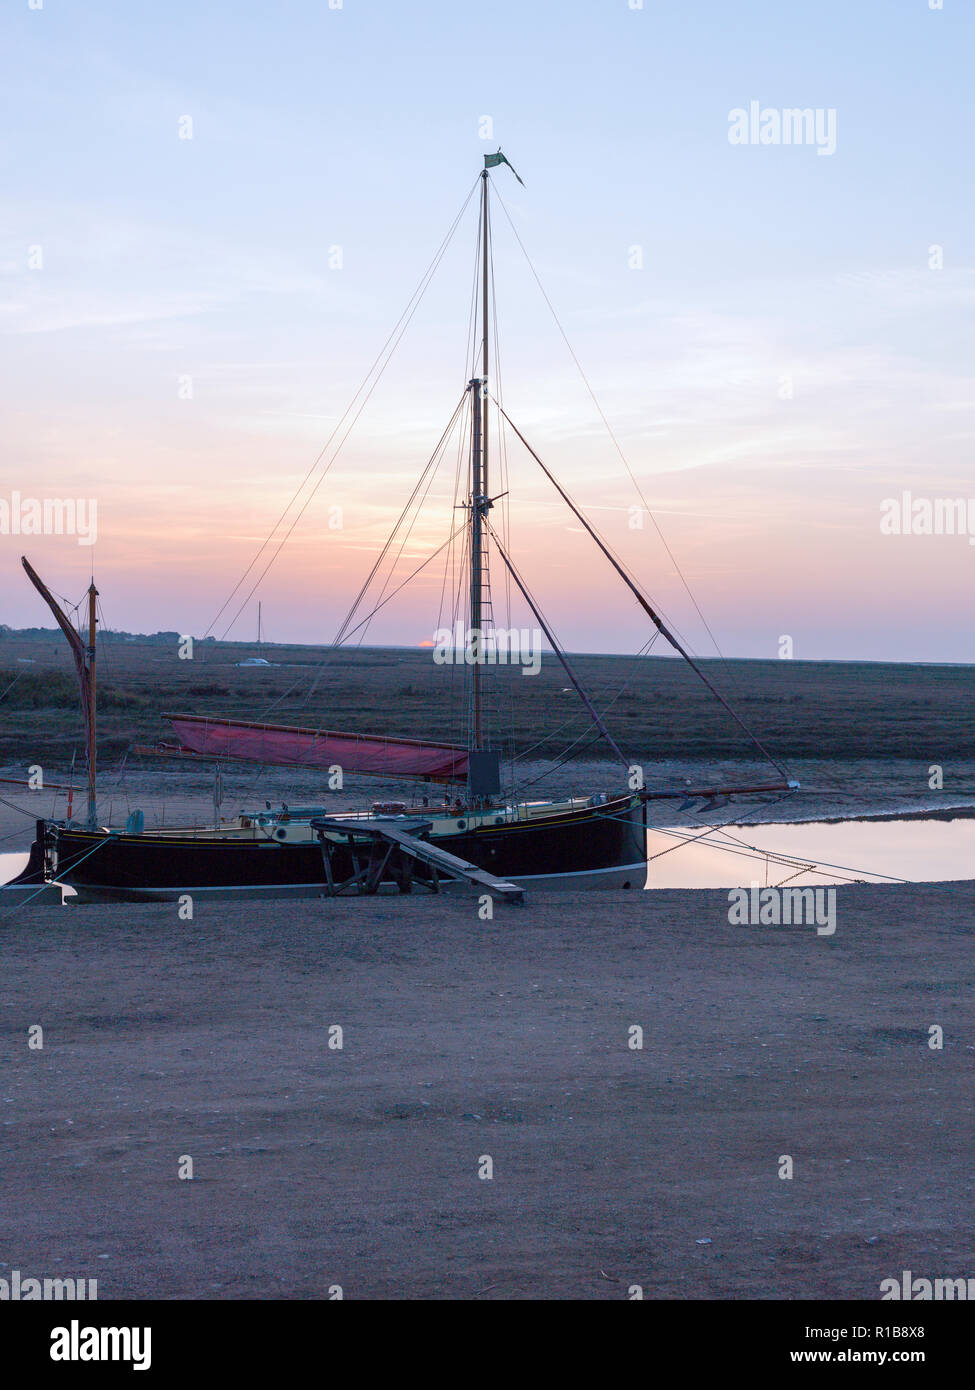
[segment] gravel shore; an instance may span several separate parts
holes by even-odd
[[[975,882],[839,889],[834,936],[803,928],[730,926],[726,892],[533,895],[524,907],[499,906],[487,922],[467,895],[198,906],[193,922],[178,921],[175,904],[64,907],[14,913],[0,930],[4,962],[2,1119],[4,1211],[0,1275],[97,1277],[99,1298],[325,1297],[338,1284],[347,1298],[622,1299],[637,1284],[648,1298],[877,1298],[880,1281],[907,1268],[928,1276],[970,1276],[975,1187],[971,1166]],[[944,1029],[943,1049],[927,1046],[932,1024]],[[29,1028],[43,1027],[43,1050],[29,1048]],[[793,1178],[779,1178],[782,1155],[793,1158]]]

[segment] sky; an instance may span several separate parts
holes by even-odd
[[[975,15],[971,0],[817,0],[815,7],[772,0],[498,0],[486,10],[445,0],[290,0],[132,5],[129,0],[13,0],[2,13],[0,288],[0,624],[51,625],[18,565],[24,552],[58,593],[78,601],[94,568],[106,624],[118,629],[253,637],[259,599],[269,640],[330,642],[463,392],[476,228],[472,201],[380,382],[258,590],[249,581],[223,606],[334,430],[476,181],[485,154],[502,147],[525,182],[492,169],[494,260],[504,407],[699,655],[715,653],[695,602],[725,656],[794,657],[972,662],[974,546],[967,535],[884,534],[883,502],[972,497],[975,272],[970,71]],[[648,640],[647,620],[523,450],[506,440],[510,551],[568,649],[635,652]],[[429,639],[441,612],[442,556],[372,620],[368,641],[411,645]],[[434,552],[455,524],[453,447],[403,548],[392,586]],[[733,112],[758,113],[811,108],[834,141],[732,143]],[[97,536],[7,534],[24,499],[96,502]],[[502,613],[500,564],[493,558],[497,616],[531,623],[518,603]],[[506,218],[506,208],[559,320],[555,321]]]

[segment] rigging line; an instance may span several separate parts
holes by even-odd
[[[395,524],[340,627],[332,644],[333,647],[340,645],[344,639],[347,629],[393,543],[400,527],[417,497],[429,470],[433,467],[442,449],[449,438],[466,398],[462,395],[433,452],[425,464],[417,481]]]
[[[479,281],[480,241],[481,232],[480,219],[478,214],[476,241],[468,319],[464,353],[465,375],[463,384],[464,406],[458,435],[453,498],[449,521],[451,526],[458,504],[464,460],[464,444],[470,428],[468,413],[470,406],[470,399],[467,387],[474,374],[473,363],[476,326],[477,294]],[[448,576],[455,573],[455,553],[452,545],[445,554],[443,579],[438,614],[437,627],[441,628],[447,589]]]
[[[346,638],[350,637],[355,634],[364,623],[368,623],[375,614],[395,597],[419,573],[440,554],[465,526],[467,522],[463,522],[455,530],[447,540],[421,562],[402,583],[373,608],[370,613],[363,618],[357,626],[350,629],[346,634]]]
[[[224,630],[222,637],[226,638],[227,634],[237,621],[266,576],[300,521],[334,463],[351,432],[364,410],[392,355],[390,354],[379,375],[372,384],[353,418],[319,477],[295,516],[289,527],[238,609],[234,617]],[[413,314],[397,340],[397,347]]]
[[[332,644],[337,647],[343,643],[348,629],[379,568],[408,512],[427,473],[433,463],[432,458],[426,466],[414,492],[400,516],[379,557]],[[424,493],[402,538],[397,552],[384,579],[377,599],[381,601],[392,579],[404,549],[409,540],[439,467],[438,464],[431,473]],[[361,646],[373,614],[377,611],[380,604],[377,600],[364,627],[361,623],[355,630],[362,630],[357,646]]]
[[[672,852],[684,845],[713,833],[719,833],[726,830],[728,826],[739,824],[754,815],[759,814],[765,809],[765,805],[757,805],[742,814],[736,814],[735,818],[716,826],[705,826],[698,837],[687,834],[682,835],[680,828],[672,827],[647,826],[647,832],[681,838],[681,843],[648,858],[648,865],[650,860]],[[602,818],[616,820],[625,819],[625,816],[609,815]],[[785,798],[779,796],[772,806],[779,804]],[[766,858],[764,851],[757,857]],[[715,844],[714,848],[726,848]],[[848,872],[857,872],[855,869]]]
[[[539,623],[574,687],[590,713],[595,724],[623,764],[628,766],[628,761],[621,751],[584,690],[578,681],[567,659],[542,616],[540,611],[489,521],[485,515],[483,520],[515,582]]]
[[[614,563],[620,572],[629,572],[625,563],[619,554],[591,522],[585,522],[591,535],[595,539],[609,559]],[[685,645],[691,655],[695,655],[691,645],[674,622],[669,618],[662,608],[658,608],[660,615],[672,631]],[[540,465],[544,468],[538,456],[524,438],[504,411],[500,401],[496,401],[500,412],[507,423]],[[575,505],[565,490],[558,487],[567,503],[574,509]],[[549,474],[554,485],[559,486],[553,476]]]
[[[401,541],[399,548],[384,580],[378,596],[381,599],[390,583],[428,497],[446,453],[446,444],[461,408],[459,404],[450,424],[442,437],[425,471],[429,471],[429,476],[422,496],[417,503],[412,519]],[[361,646],[368,629],[368,625],[363,630],[357,645]]]
[[[561,732],[565,727],[573,722],[573,717],[569,717],[545,736],[511,759],[512,773],[512,796],[523,792],[554,773],[569,762],[573,750],[586,739],[593,724],[591,720],[559,756],[552,760],[552,765],[533,778],[519,781],[514,776],[515,765],[543,746]],[[626,681],[602,710],[603,714],[607,714],[624,695],[631,682]],[[647,655],[661,635],[655,631],[636,654],[637,658]],[[599,698],[605,698],[605,690]],[[598,741],[590,739],[590,745]]]
[[[648,857],[648,863],[665,856],[718,832],[725,827],[718,826],[702,828],[696,835],[679,829],[652,826],[647,828],[649,832],[675,839],[679,842]],[[746,847],[734,849],[732,846],[712,841],[711,848],[747,858],[758,858],[765,860],[772,857],[763,852],[753,852]],[[779,860],[785,867],[794,867],[796,861]]]
[[[753,806],[742,814],[736,811],[735,817],[716,826],[707,827],[708,831],[713,831],[718,834],[726,833],[731,826],[739,826],[752,817],[761,814],[765,809],[767,802],[761,802]],[[771,803],[771,809],[780,804],[785,798],[780,795]],[[648,827],[648,829],[656,829],[656,827]],[[736,838],[729,835],[729,839]]]
[[[74,603],[66,596],[55,589],[50,585],[46,586],[55,597],[59,599],[64,606],[67,613],[77,615],[86,597],[87,591],[83,594],[81,599]]]
[[[478,215],[477,230],[475,241],[474,274],[472,288],[471,315],[467,357],[464,361],[470,366],[467,373],[468,381],[476,375],[481,342],[477,335],[477,316],[478,292],[481,276],[481,268],[482,228],[480,215]]]
[[[656,627],[675,650],[683,657],[705,685],[771,765],[788,781],[788,774],[779,762],[773,757],[705,674],[696,661],[668,628],[622,565],[603,542],[594,528],[525,439],[521,433],[502,409],[504,417],[567,504],[605,555]]]
[[[575,716],[570,716],[541,739],[532,744],[526,749],[511,759],[513,765],[521,761],[560,733],[568,725],[572,723]],[[528,787],[548,776],[566,761],[565,757],[555,760],[553,768],[548,769],[529,781],[517,783],[517,787]],[[615,694],[608,704],[603,706],[604,716],[622,698],[631,682],[627,681]],[[639,658],[648,654],[660,634],[655,631],[635,656]],[[573,747],[584,738],[592,726],[589,724],[568,747]],[[603,698],[604,693],[598,698]]]
[[[444,565],[437,619],[437,631],[443,628],[445,606],[448,599],[448,583],[453,607],[450,615],[452,626],[456,615],[456,601],[454,597],[457,569],[457,557],[456,548],[451,540],[444,558]],[[449,525],[453,526],[453,518],[458,508],[457,500],[460,489],[461,460],[459,456],[455,468],[454,490]],[[466,412],[461,425],[461,435],[466,428]]]
[[[584,730],[563,750],[562,754],[552,760],[552,765],[533,778],[520,781],[512,780],[512,795],[523,795],[526,791],[565,766],[572,760],[573,751],[587,739],[592,725],[591,721]],[[583,746],[594,747],[599,742],[599,738],[592,738]]]
[[[757,849],[753,852],[749,849],[717,842],[710,847],[716,850],[755,860],[765,865],[767,878],[769,868],[773,865],[780,868],[792,869],[792,873],[772,886],[766,882],[765,887],[780,887],[798,877],[828,867],[818,862],[783,856]],[[836,871],[858,875],[873,873],[866,870],[844,870]],[[851,879],[843,877],[836,881],[846,883],[861,881],[857,876]],[[908,881],[896,879],[890,881],[903,882]]]
[[[744,849],[752,852],[756,855],[770,858],[774,862],[789,864],[807,863],[796,856],[789,856],[784,852],[763,850],[760,846],[752,845],[730,834],[728,840]],[[911,882],[911,880],[883,874],[868,870],[852,868],[851,866],[839,865],[818,858],[811,867],[828,868],[856,874],[868,874],[874,878],[882,878],[893,882],[904,883]],[[731,848],[717,842],[715,848]],[[733,821],[728,825],[733,825],[737,823]],[[778,824],[789,824],[787,821]],[[719,827],[723,830],[727,827]]]
[[[230,630],[296,525],[362,412],[412,319],[450,243],[477,186],[477,179],[408,302],[362,380],[357,390],[317,456],[271,530],[203,635],[209,635],[272,540],[312,476],[385,355],[385,360],[334,454],[273,556],[225,632]]]
[[[727,840],[730,844],[736,844],[744,848],[751,850],[759,851],[760,847],[749,844],[738,836],[728,833],[728,827],[737,825],[742,818],[735,817],[736,819],[725,823],[724,825],[714,828],[723,833],[723,838]],[[777,824],[789,824],[789,822],[780,822]],[[767,851],[760,851],[764,853]]]
[[[866,875],[873,879],[882,879],[890,883],[908,884],[910,880],[848,865],[839,865],[818,859],[813,862],[764,850],[759,847],[736,848],[719,842],[711,845],[713,849],[740,857],[763,862],[767,861],[785,867],[797,868],[802,872],[812,872],[818,869],[828,869],[857,876]],[[650,827],[653,832],[680,839],[680,843],[649,857],[648,862],[674,851],[703,837],[708,831],[698,836],[681,836],[679,831]],[[712,827],[716,830],[722,827]]]
[[[423,477],[433,461],[433,455],[426,463],[417,483],[382,551],[367,579],[361,588],[336,637],[326,649],[326,658],[312,667],[316,673],[309,688],[304,697],[305,707],[318,689],[325,668],[330,664],[328,656],[341,645],[346,634],[344,630],[351,620],[388,548],[391,544],[406,513],[422,482]],[[285,691],[265,707],[264,717],[284,702],[306,677],[304,671],[301,676],[297,677]],[[358,627],[352,631],[359,631]]]
[[[2,701],[18,682],[26,673],[25,671],[21,671],[14,676],[14,678],[0,694],[0,701]]]
[[[508,450],[508,432],[499,413],[496,432],[498,464],[501,486],[500,508],[501,516],[501,529],[504,545],[511,551],[511,489]],[[498,305],[498,291],[494,257],[494,236],[489,243],[491,306],[492,312],[494,367],[497,401],[502,402],[504,398],[502,367],[502,349]],[[515,733],[515,708],[509,692],[507,703],[498,711],[498,725],[502,725],[507,714],[508,768],[509,793],[513,800],[515,794],[515,769],[514,765]],[[503,572],[505,626],[510,629],[512,625],[512,582],[510,572],[505,565]],[[490,198],[494,191],[489,180],[487,187]],[[489,409],[490,401],[485,403],[485,409]]]
[[[114,651],[110,631],[108,627],[102,602],[100,597],[96,597],[96,609],[101,625],[100,630],[96,630],[96,655],[101,664],[102,675],[100,681],[106,676],[115,678],[116,672],[114,666]]]
[[[816,865],[804,865],[776,883],[772,885],[765,885],[779,888],[808,873],[815,871]],[[838,884],[855,884],[862,881],[856,878],[852,879],[845,879],[837,879]]]
[[[574,716],[570,716],[542,738],[517,755],[512,761],[518,762],[526,757],[537,748],[541,747],[574,720]],[[625,693],[630,683],[626,681],[622,687],[614,694],[608,705],[604,706],[604,714],[613,707]],[[647,655],[660,634],[655,631],[635,656],[639,658]],[[598,698],[604,698],[606,694],[605,689]]]
[[[758,803],[742,813],[737,811],[734,818],[717,826],[706,828],[709,830],[713,830],[719,833],[726,831],[729,826],[742,824],[751,817],[763,813],[768,806],[771,810],[786,798],[780,796],[770,803],[763,801]],[[648,830],[656,830],[659,828],[648,826]],[[680,829],[678,827],[674,827],[675,832]]]
[[[15,830],[7,834],[0,837],[0,843],[4,843],[14,838],[21,839],[23,832],[22,830]],[[8,885],[0,883],[0,889]],[[30,851],[19,851],[26,855]],[[36,821],[37,817],[32,815],[32,819]],[[14,853],[19,853],[15,849]]]
[[[774,864],[779,867],[793,869],[792,873],[775,885],[769,885],[777,888],[804,874],[814,872],[825,865],[803,861],[782,859],[762,852],[754,853],[721,845],[713,845],[712,848],[764,865]],[[835,871],[855,875],[851,878],[843,877],[836,879],[838,884],[848,886],[865,881],[862,877],[856,876],[872,872],[866,870],[843,869]],[[648,864],[693,842],[689,837],[680,843],[649,857]],[[890,882],[910,882],[907,880],[891,879]]]
[[[501,369],[501,352],[497,302],[497,284],[494,266],[494,241],[492,237],[489,245],[492,297],[493,337],[495,378],[497,385],[497,402],[503,401],[503,387]],[[510,490],[505,430],[499,427],[497,434],[500,470],[502,485],[502,530],[505,544],[510,548],[510,517],[509,494]],[[511,575],[505,568],[505,588],[506,626],[511,627]],[[489,190],[493,191],[489,180]]]
[[[400,544],[399,548],[380,589],[376,605],[365,622],[356,645],[361,647],[368,631],[368,627],[373,617],[378,610],[389,585],[392,581],[394,574],[420,514],[420,510],[424,504],[435,479],[438,468],[435,468],[431,474],[427,487],[410,524]]]
[[[723,654],[714,635],[650,506],[611,425],[600,404],[538,275],[500,193],[494,190],[534,279],[550,311],[575,365],[621,459],[643,505],[651,519],[661,542],[675,570],[720,658],[724,660]]]
[[[466,517],[460,530],[459,543],[453,546],[454,567],[452,575],[452,605],[450,629],[455,633],[460,622],[466,619],[467,579],[469,571],[470,528]],[[467,665],[454,662],[447,666],[447,676],[452,702],[452,718],[453,738],[461,744],[468,737],[467,712],[469,703],[470,669]],[[466,423],[473,424],[469,418]]]
[[[585,728],[556,758],[552,759],[552,765],[533,778],[512,783],[513,789],[513,794],[523,794],[528,789],[568,764],[572,759],[573,750],[585,742],[586,747],[594,746],[600,742],[600,737],[589,738],[593,725],[591,720]],[[536,747],[542,746],[537,743]]]
[[[7,914],[0,918],[0,924],[4,924],[10,920],[13,915],[31,902],[47,888],[53,885],[44,881],[36,891],[25,898]],[[78,866],[104,846],[112,836],[108,835],[105,839],[96,844],[94,848],[79,859],[77,858],[69,862],[67,866],[72,869]]]
[[[27,811],[10,801],[4,797],[0,796],[0,803],[14,810],[36,822],[38,818],[35,812],[31,811]],[[18,835],[21,832],[13,832]]]
[[[460,486],[461,470],[463,459],[463,443],[467,427],[467,409],[465,403],[465,408],[458,433],[458,445],[450,519],[452,526],[453,516],[457,509]],[[445,555],[444,568],[437,622],[438,629],[442,627],[443,612],[446,599],[448,575],[452,573],[451,566],[454,552],[451,547]],[[465,402],[469,399],[465,390]]]
[[[453,518],[459,508],[465,469],[465,441],[471,436],[473,407],[468,387],[476,372],[478,290],[481,278],[481,245],[482,229],[480,212],[478,212],[467,332],[465,346],[464,408],[458,432],[453,495],[449,526],[453,526]],[[452,606],[451,617],[451,631],[455,630],[462,599],[460,575],[464,573],[468,538],[468,528],[465,522],[459,558],[452,538],[445,555],[437,627],[442,629],[449,573]],[[458,673],[457,666],[451,666],[449,676],[452,707],[459,710],[464,702],[455,700],[459,674],[462,694],[467,681],[467,668]],[[459,716],[455,724],[455,737],[462,739]]]
[[[568,745],[558,757],[552,760],[552,765],[533,779],[512,784],[512,795],[523,795],[530,788],[570,763],[573,759],[573,751],[581,745],[585,748],[594,747],[601,742],[601,735],[597,732],[595,737],[589,737],[594,724],[590,721],[586,728]]]

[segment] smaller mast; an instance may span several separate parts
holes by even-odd
[[[96,771],[96,690],[95,673],[96,651],[96,602],[98,594],[92,577],[88,592],[88,644],[84,643],[80,634],[48,588],[26,558],[22,556],[22,565],[32,584],[47,604],[70,645],[75,662],[81,697],[81,705],[85,723],[86,759],[88,771],[88,827],[97,830]]]
[[[87,662],[88,692],[88,715],[86,737],[86,746],[88,769],[88,829],[97,829],[97,774],[96,770],[97,756],[96,731],[96,648],[97,642],[96,619],[96,604],[98,593],[92,577],[88,592],[89,604]]]

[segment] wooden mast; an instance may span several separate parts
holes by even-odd
[[[96,604],[98,593],[92,578],[88,592],[89,605],[88,620],[87,672],[88,684],[88,716],[86,736],[88,772],[88,829],[97,829],[97,800],[96,796],[97,778],[96,713],[96,648],[97,640],[96,621]]]
[[[484,745],[481,687],[481,668],[483,651],[482,600],[484,558],[484,539],[483,518],[490,505],[488,493],[488,429],[487,388],[489,360],[489,257],[488,173],[486,167],[482,172],[480,235],[482,255],[481,290],[482,326],[482,347],[481,378],[472,378],[472,419],[470,625],[473,650],[471,751],[481,751]]]
[[[84,643],[80,634],[48,588],[26,558],[22,556],[22,565],[32,584],[47,604],[70,645],[74,659],[81,693],[81,702],[85,723],[86,758],[88,773],[88,827],[97,830],[96,775],[96,687],[95,674],[96,652],[96,603],[98,592],[92,578],[88,592],[88,643]]]
[[[489,229],[488,173],[486,168],[482,173],[482,223],[483,227],[482,244],[482,384],[481,393],[484,404],[483,413],[483,439],[481,463],[482,482],[481,495],[484,503],[488,504],[488,424],[489,418],[488,401],[489,353]]]

